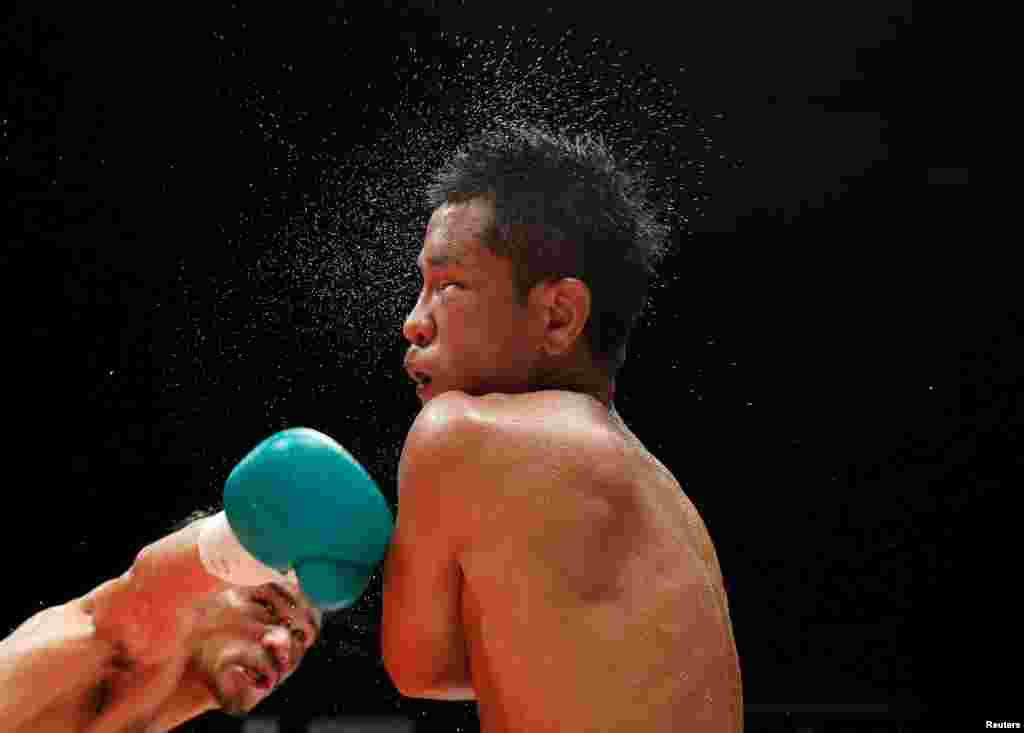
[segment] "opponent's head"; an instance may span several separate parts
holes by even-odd
[[[653,265],[665,250],[668,228],[656,222],[641,173],[617,163],[603,141],[590,137],[570,139],[535,126],[505,123],[469,142],[436,174],[426,193],[432,213],[418,261],[425,279],[417,303],[405,321],[403,333],[411,343],[408,369],[430,376],[430,384],[419,391],[425,398],[452,388],[475,394],[497,391],[514,393],[547,387],[588,389],[596,381],[613,379],[625,359],[628,338],[644,303]]]
[[[189,644],[191,652],[189,670],[214,697],[222,711],[235,716],[244,715],[270,694],[296,671],[310,648],[319,638],[323,614],[314,607],[298,587],[287,582],[252,587],[235,587],[210,596],[197,606],[196,622]]]

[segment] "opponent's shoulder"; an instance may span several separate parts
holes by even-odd
[[[543,424],[534,410],[530,410],[518,396],[491,394],[480,397],[455,390],[437,395],[425,404],[413,422],[403,447],[399,470],[399,481],[411,482],[431,472],[443,471],[445,487],[451,488],[458,483],[476,484],[481,477],[492,476],[496,463],[512,459],[521,453],[522,443],[518,438]]]
[[[447,475],[478,472],[494,478],[502,465],[512,466],[546,457],[556,457],[563,465],[575,462],[586,463],[612,446],[612,433],[608,428],[606,408],[591,397],[570,392],[549,390],[513,395],[493,394],[477,397],[458,391],[449,391],[430,400],[417,416],[407,438],[402,458],[404,464],[425,462],[444,467]]]
[[[177,654],[185,630],[184,625],[193,615],[167,599],[167,588],[174,588],[176,584],[166,578],[172,574],[169,568],[148,559],[147,548],[139,553],[128,571],[101,584],[73,603],[93,623],[95,636],[114,646],[125,663],[149,666],[160,663]]]
[[[418,437],[437,438],[441,437],[453,429],[461,429],[466,427],[466,419],[472,416],[474,404],[479,402],[479,398],[474,398],[464,392],[457,390],[450,390],[434,397],[425,404],[417,415],[410,430],[410,435]]]
[[[97,681],[115,665],[120,657],[118,645],[98,634],[92,619],[76,600],[68,603],[43,609],[32,616],[0,642],[0,719],[4,724],[3,730],[15,730],[28,725],[56,699],[66,692]]]
[[[0,656],[23,652],[29,649],[47,645],[85,642],[95,638],[95,627],[89,615],[83,611],[80,598],[66,603],[41,609],[26,620],[0,642]]]
[[[447,460],[473,446],[483,435],[485,424],[481,417],[479,400],[461,391],[453,390],[438,395],[425,404],[415,419],[405,442],[402,458],[403,462],[425,460]]]
[[[490,395],[483,397],[478,411],[484,422],[503,446],[520,446],[529,450],[550,451],[564,449],[570,450],[583,459],[589,456],[592,450],[602,450],[608,447],[614,432],[609,429],[608,408],[589,395],[561,390],[544,390],[516,395]]]

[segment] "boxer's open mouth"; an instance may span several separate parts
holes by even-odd
[[[430,384],[431,380],[431,377],[421,372],[414,372],[413,376],[417,384],[425,386]]]
[[[243,665],[238,666],[253,686],[262,690],[270,690],[273,684],[273,681],[270,675],[255,668]]]

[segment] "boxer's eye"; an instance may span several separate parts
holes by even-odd
[[[261,606],[266,610],[273,621],[279,621],[283,618],[278,612],[277,608],[270,600],[258,597],[253,599],[256,604]],[[296,628],[292,626],[289,619],[288,627],[291,634],[301,645],[304,645],[307,639],[305,631],[300,628]]]
[[[254,602],[258,605],[262,607],[268,612],[271,617],[276,618],[277,616],[277,611],[275,607],[272,602],[267,599],[261,598],[254,598]]]

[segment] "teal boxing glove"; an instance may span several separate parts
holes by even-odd
[[[280,431],[257,445],[231,472],[224,487],[224,509],[200,534],[200,554],[207,569],[230,582],[258,585],[293,569],[304,592],[320,608],[332,610],[352,605],[363,593],[389,547],[393,526],[392,512],[378,487],[363,467],[337,442],[320,432],[305,427]]]

